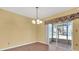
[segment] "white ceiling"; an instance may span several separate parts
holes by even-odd
[[[2,9],[16,13],[24,16],[35,18],[36,14],[36,10],[35,7],[4,7],[0,8]],[[42,18],[54,15],[54,14],[58,13],[71,9],[71,7],[39,7],[39,18]]]

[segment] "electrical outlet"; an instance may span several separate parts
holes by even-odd
[[[75,45],[78,46],[77,42]]]

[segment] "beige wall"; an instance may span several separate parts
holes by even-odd
[[[5,48],[7,48],[11,46],[11,47],[14,46],[23,44],[32,42],[36,42],[37,41],[36,38],[36,25],[34,25],[31,23],[31,19],[23,16],[19,15],[9,12],[2,10],[0,10],[0,49]]]
[[[44,20],[43,23],[39,25],[38,26],[38,41],[43,43],[47,43],[46,34],[46,25],[44,24]]]
[[[73,46],[74,50],[79,50],[79,19],[75,19],[73,22]]]

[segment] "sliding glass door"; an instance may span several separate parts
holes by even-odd
[[[60,50],[70,50],[71,46],[72,34],[72,22],[64,22],[66,23],[53,24],[49,24],[48,27],[49,31],[48,32],[48,37],[50,38],[48,38],[51,45],[55,47]]]
[[[57,25],[58,37],[58,47],[65,49],[69,49],[71,46],[71,37],[68,35],[72,35],[69,33],[73,30],[69,29],[69,28],[71,24],[69,23],[71,22],[66,22],[68,23],[64,23]],[[70,32],[70,30],[71,30],[71,31]]]

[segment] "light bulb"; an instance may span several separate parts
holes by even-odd
[[[39,22],[42,23],[42,21]]]
[[[31,21],[33,22],[31,23],[36,24],[36,21],[34,20]]]
[[[37,24],[40,24],[40,20],[38,18],[37,20]]]
[[[37,23],[40,22],[39,18],[38,20],[37,18]]]

